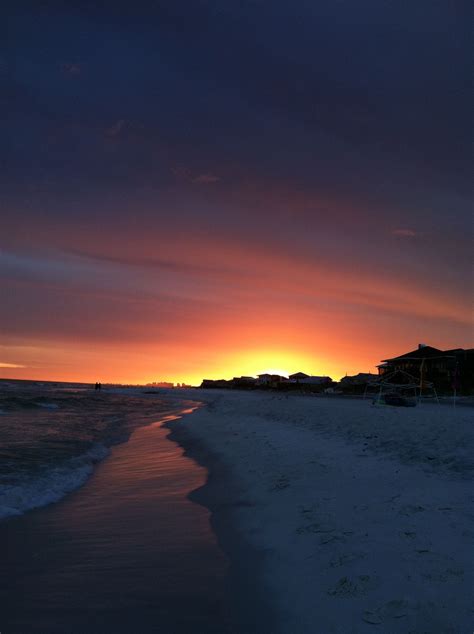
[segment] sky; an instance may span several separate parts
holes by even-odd
[[[145,2],[37,1],[5,4],[0,50],[0,377],[138,383],[164,380],[197,383],[203,378],[226,378],[275,370],[329,375],[334,379],[361,371],[374,371],[379,360],[412,350],[421,342],[440,348],[473,347],[473,305],[471,153],[470,14],[468,2],[424,0],[409,3],[380,0],[168,0]]]

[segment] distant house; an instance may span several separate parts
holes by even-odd
[[[259,375],[255,384],[260,387],[271,387],[273,388],[278,387],[279,384],[286,382],[289,382],[287,378],[279,375],[273,374],[264,373]]]
[[[383,360],[377,367],[380,377],[396,371],[406,372],[419,380],[420,384],[424,381],[432,382],[438,391],[451,391],[455,386],[458,391],[466,393],[474,393],[474,349],[465,349],[459,348],[446,350],[442,350],[419,343],[418,348],[393,358]]]
[[[298,372],[289,376],[289,381],[295,382],[299,384],[316,385],[321,385],[333,382],[331,378],[326,376],[314,376],[306,374],[302,372]]]
[[[155,382],[147,384],[147,387],[164,388],[173,388],[175,383],[171,382],[161,381],[159,382]]]
[[[356,375],[343,377],[340,381],[341,386],[348,385],[365,385],[369,382],[377,380],[379,375],[371,373],[359,373]]]
[[[349,393],[358,394],[364,392],[368,384],[375,381],[379,378],[379,375],[370,373],[359,373],[356,375],[343,377],[340,381],[340,386],[344,393]]]
[[[242,376],[240,377],[234,377],[231,382],[233,388],[240,389],[252,389],[256,387],[257,381],[256,377]]]
[[[302,372],[298,372],[290,375],[289,376],[289,380],[298,382],[303,379],[308,378],[310,376]]]
[[[228,388],[232,387],[232,382],[224,379],[217,380],[203,379],[202,384],[201,382],[200,388],[205,389],[221,389]]]
[[[307,377],[300,379],[298,383],[305,385],[316,385],[326,387],[333,383],[332,377],[326,376],[307,376]]]
[[[327,376],[312,376],[301,373],[297,373],[297,375],[291,375],[288,381],[278,386],[279,389],[287,391],[319,392],[323,391],[328,387],[333,385],[333,380]],[[293,378],[297,376],[299,378]]]
[[[257,380],[257,385],[261,386],[263,385],[267,385],[271,382],[272,378],[273,375],[266,373],[258,375]]]

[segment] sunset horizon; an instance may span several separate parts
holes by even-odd
[[[303,353],[289,353],[280,355],[276,353],[262,354],[251,352],[239,352],[232,356],[226,364],[212,366],[206,371],[197,369],[192,373],[187,374],[181,373],[173,374],[158,370],[144,374],[139,370],[135,373],[110,374],[102,367],[93,365],[81,373],[73,369],[62,375],[52,370],[40,370],[35,374],[27,365],[15,367],[14,364],[0,363],[0,379],[63,382],[94,383],[97,379],[104,383],[127,385],[144,385],[156,382],[167,382],[199,386],[203,379],[217,380],[243,376],[256,377],[260,374],[268,373],[286,376],[298,372],[304,372],[310,375],[329,376],[336,382],[347,375],[354,375],[360,372],[377,374],[377,366],[385,358],[391,358],[417,348],[420,342],[403,342],[399,344],[392,344],[380,350],[380,354],[371,362],[367,359],[365,363],[355,360],[344,363],[344,356],[340,362],[321,360],[318,364],[310,355]],[[431,346],[441,349],[470,348],[474,347],[461,342],[448,341],[444,344],[430,341],[426,342]],[[271,360],[269,363],[259,362],[259,358]],[[285,363],[279,363],[279,359],[284,359]]]

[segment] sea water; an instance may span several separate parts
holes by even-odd
[[[78,385],[74,389],[63,386],[0,384],[0,506],[3,518],[0,523],[0,631],[11,633],[87,633],[157,632],[161,634],[233,632],[227,590],[228,564],[210,528],[208,510],[189,501],[187,494],[205,483],[206,471],[184,456],[180,447],[168,439],[163,423],[188,411],[196,404],[141,393],[136,390],[123,394],[96,392]]]
[[[157,415],[171,405],[166,399],[147,399],[145,394],[118,394],[94,391],[90,386],[27,382],[12,382],[0,381],[0,519],[21,513],[59,500],[67,493],[82,485],[92,473],[94,465],[108,454],[111,446],[126,439],[134,428],[153,420]]]

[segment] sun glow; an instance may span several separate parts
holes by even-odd
[[[245,376],[255,376],[266,373],[279,375],[287,377],[291,374],[300,371],[304,371],[308,373],[316,373],[322,369],[322,367],[318,369],[318,364],[314,358],[297,350],[280,350],[254,349],[243,352],[236,353],[223,361],[221,374],[228,377],[244,375]]]
[[[285,370],[280,368],[276,368],[272,367],[273,368],[266,368],[257,372],[257,376],[261,374],[265,374],[276,375],[282,376],[288,378],[290,373]]]

